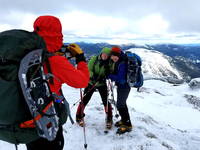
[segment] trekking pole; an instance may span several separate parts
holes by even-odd
[[[106,116],[108,119],[108,109],[109,101],[107,96],[106,108],[105,112],[106,110]]]
[[[84,123],[83,127],[84,139],[84,146],[85,150],[87,150],[87,146],[86,133],[85,122],[83,117],[83,125]],[[80,87],[80,92],[81,102],[83,105],[83,98],[82,89]],[[83,112],[82,111],[82,113],[83,113]]]
[[[93,89],[94,89],[98,82],[98,80],[85,94],[82,96],[84,97]],[[81,99],[80,99],[74,103],[71,108],[72,109],[75,105],[81,101]]]
[[[15,149],[18,150],[18,147],[16,143],[15,145]]]
[[[111,92],[111,95],[112,99],[111,99],[113,104],[115,108],[115,117],[118,118],[119,116],[118,112],[117,114],[117,109],[115,100],[114,99],[114,95],[113,86],[110,80],[108,81]]]

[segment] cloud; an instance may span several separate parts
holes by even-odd
[[[169,27],[169,22],[168,22],[165,20],[163,18],[160,14],[153,14],[149,16],[147,16],[138,21],[138,27],[140,31],[141,32],[147,34],[161,34],[166,33]]]
[[[2,31],[12,29],[12,27],[8,24],[1,24],[0,27],[0,31]]]
[[[199,10],[200,1],[198,0],[150,0],[152,1],[142,0],[138,1],[134,0],[108,0],[110,1],[104,0],[99,0],[95,1],[87,0],[81,1],[83,0],[78,0],[70,2],[66,6],[67,10],[69,10],[69,8],[76,8],[76,10],[86,11],[86,12],[104,16],[109,15],[115,17],[125,18],[136,22],[142,18],[149,16],[153,14],[160,14],[164,20],[165,20],[170,23],[169,31],[172,32],[199,32],[200,30],[200,22],[198,18],[197,20],[197,15],[200,14],[200,8]]]
[[[16,11],[12,11],[5,17],[0,18],[0,27],[1,25],[4,26],[6,30],[11,29],[17,28],[18,29],[23,29],[31,31],[33,30],[33,24],[34,20],[38,17],[37,16],[33,14],[20,12]],[[4,28],[0,28],[0,31],[4,31],[2,29]]]
[[[72,32],[78,35],[106,35],[115,34],[115,32],[119,32],[126,28],[128,24],[126,23],[128,22],[121,18],[115,18],[111,16],[98,16],[91,14],[83,12],[76,11],[72,11],[74,12],[67,13],[63,15],[60,17],[63,27],[64,32]]]
[[[139,35],[151,37],[157,35],[170,33],[179,35],[181,34],[192,35],[200,32],[200,21],[197,17],[200,12],[199,6],[200,2],[199,0],[150,0],[152,1],[142,0],[138,1],[134,0],[98,0],[94,1],[88,0],[81,0],[71,1],[61,0],[57,1],[49,0],[21,0],[17,1],[5,0],[0,0],[0,11],[1,15],[0,22],[0,31],[5,30],[3,29],[18,28],[26,29],[32,32],[32,25],[36,17],[40,15],[53,15],[57,16],[61,19],[63,26],[63,31],[67,38],[77,37],[82,38],[96,37],[103,38],[111,38],[116,39],[121,37],[124,39],[133,39]],[[147,35],[151,33],[151,36]]]

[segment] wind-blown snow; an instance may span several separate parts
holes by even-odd
[[[85,119],[86,123],[86,135],[88,147],[88,150],[200,150],[200,111],[194,108],[192,104],[189,104],[184,96],[186,94],[200,97],[200,90],[191,90],[187,84],[185,84],[178,86],[174,86],[168,83],[156,80],[149,80],[144,82],[144,86],[141,90],[141,92],[136,92],[136,89],[132,89],[127,102],[132,122],[134,126],[133,131],[120,136],[115,134],[117,129],[113,127],[108,134],[104,134],[105,119],[105,115],[99,94],[95,92],[85,111],[86,115]],[[67,133],[64,133],[65,139],[65,145],[64,150],[83,150],[84,148],[83,128],[79,127],[77,124],[71,125],[70,120],[63,126]],[[64,85],[63,89],[65,97],[69,101],[71,106],[72,116],[75,117],[77,105],[73,107],[74,103],[79,100],[79,90]],[[14,150],[14,145],[1,141],[0,142],[0,150]],[[20,145],[18,150],[24,150],[26,149],[24,145]],[[117,120],[115,117],[114,122]]]
[[[130,51],[139,55],[142,59],[143,64],[142,67],[144,73],[146,74],[145,77],[151,77],[149,78],[156,77],[175,77],[179,79],[181,79],[182,78],[180,74],[170,62],[171,58],[170,57],[163,54],[157,51],[144,49],[145,48],[132,48],[127,50],[128,51]]]

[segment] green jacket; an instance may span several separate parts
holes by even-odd
[[[94,85],[95,83],[97,87],[101,86],[106,84],[106,77],[109,73],[109,60],[103,61],[100,56],[99,54],[98,56],[94,56],[90,59],[88,64],[90,75],[90,80],[89,84]]]

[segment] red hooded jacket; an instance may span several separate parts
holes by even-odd
[[[60,92],[61,86],[64,82],[70,86],[77,88],[84,88],[88,85],[89,79],[89,71],[86,62],[82,61],[78,63],[76,68],[68,61],[66,57],[62,56],[53,56],[49,58],[49,60],[51,71],[54,76],[53,80],[54,80],[53,84],[50,84],[50,87],[51,91],[59,95],[61,94]],[[62,27],[60,22],[59,19],[53,16],[40,16],[35,20],[34,25],[34,31],[43,38],[46,44],[46,47],[49,52],[55,52],[62,48],[63,42]],[[44,68],[46,73],[47,73],[47,69],[45,64]]]

